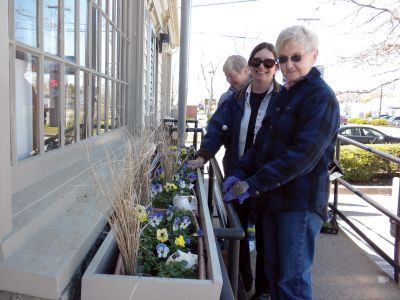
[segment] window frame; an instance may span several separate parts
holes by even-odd
[[[86,139],[93,137],[92,120],[91,121],[92,81],[93,76],[96,80],[104,78],[105,86],[104,95],[105,93],[104,106],[105,116],[104,133],[126,125],[128,80],[127,67],[129,57],[128,53],[130,42],[128,35],[128,23],[127,19],[129,6],[129,0],[112,0],[112,4],[107,3],[105,12],[100,9],[106,0],[99,1],[87,0],[86,17],[86,36],[85,45],[87,64],[81,61],[80,45],[81,41],[80,25],[81,15],[81,0],[75,0],[74,47],[75,61],[67,60],[65,56],[64,0],[58,0],[58,24],[59,50],[57,55],[53,55],[44,51],[44,0],[36,0],[36,23],[37,47],[32,47],[15,40],[16,29],[15,24],[15,0],[9,0],[9,57],[10,69],[9,73],[10,79],[10,104],[11,164],[15,165],[46,155],[44,141],[44,118],[43,114],[44,108],[44,60],[54,61],[60,64],[59,77],[59,94],[60,100],[58,114],[61,118],[59,135],[60,143],[59,148],[53,151],[61,150],[81,141],[80,126],[80,76],[88,73],[88,81],[83,78],[84,90],[87,94],[83,96],[85,100],[85,109]],[[18,160],[16,156],[16,138],[17,130],[15,80],[16,54],[17,50],[37,56],[39,61],[38,80],[39,114],[37,132],[33,133],[39,136],[38,155],[32,155],[22,160]],[[75,103],[74,112],[75,142],[65,146],[65,68],[73,68],[75,72]],[[93,50],[93,36],[95,28],[93,26],[93,9],[97,9],[99,17],[96,21],[99,34],[98,41],[102,43],[102,20],[105,21],[107,31],[104,36],[105,53],[101,53],[101,46]],[[93,65],[93,55],[97,56],[97,64],[101,63],[102,54],[105,60],[105,73],[101,73],[101,67]],[[98,120],[97,124],[98,136],[101,135],[100,109],[98,105]],[[120,116],[117,122],[117,103],[121,103]],[[112,5],[112,13],[110,16],[108,9]],[[119,33],[120,43],[115,42]],[[110,117],[112,121],[109,126],[108,121]],[[119,70],[114,67],[116,63]],[[111,38],[112,44],[108,43]],[[111,57],[112,62],[108,62]],[[111,116],[108,115],[111,110]]]

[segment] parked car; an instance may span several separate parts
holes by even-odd
[[[351,139],[364,144],[379,144],[396,143],[400,143],[400,138],[390,136],[380,131],[375,128],[365,125],[344,125],[340,127],[337,133]],[[342,141],[342,144],[349,144],[346,142]]]
[[[387,119],[389,124],[392,125],[396,126],[396,127],[400,125],[400,116],[393,116]]]

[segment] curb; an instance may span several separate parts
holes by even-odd
[[[392,195],[392,186],[354,186],[354,188],[365,194],[385,195]],[[346,187],[339,185],[339,189],[338,193],[341,194],[355,194],[346,188]],[[331,195],[334,191],[333,186],[330,191],[331,191]]]

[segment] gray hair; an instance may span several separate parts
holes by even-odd
[[[243,57],[239,55],[230,55],[226,60],[223,66],[223,71],[226,75],[227,74],[232,71],[234,71],[240,73],[247,65],[247,60]]]
[[[319,43],[318,38],[315,32],[309,29],[302,25],[296,25],[287,28],[282,31],[279,35],[276,42],[276,49],[279,54],[282,49],[286,43],[293,41],[298,43],[302,45],[309,50],[318,49],[318,45]]]

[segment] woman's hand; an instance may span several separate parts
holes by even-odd
[[[200,156],[198,157],[194,160],[190,160],[188,161],[188,165],[191,169],[195,169],[203,167],[205,161],[203,157]]]

